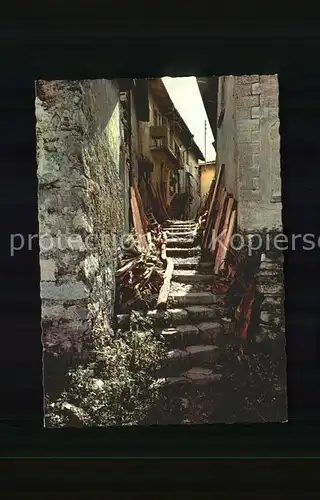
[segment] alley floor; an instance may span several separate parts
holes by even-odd
[[[146,312],[146,316],[151,322],[155,335],[164,341],[167,351],[167,357],[158,374],[162,397],[160,407],[156,409],[153,423],[164,424],[195,424],[232,421],[232,415],[226,415],[225,397],[227,390],[221,355],[225,354],[224,346],[228,326],[227,309],[225,305],[225,295],[212,293],[208,288],[215,278],[212,263],[202,261],[201,248],[196,236],[196,223],[192,221],[172,221],[162,226],[167,235],[167,256],[173,258],[174,266],[166,310],[152,309]]]
[[[174,268],[168,301],[167,319],[167,325],[161,329],[161,335],[168,348],[168,359],[161,375],[165,378],[165,394],[168,399],[168,404],[176,409],[176,416],[172,415],[174,423],[197,423],[212,422],[215,412],[213,405],[218,407],[221,394],[222,376],[219,364],[219,348],[217,344],[217,338],[224,328],[221,319],[224,313],[224,297],[213,294],[207,291],[208,284],[214,279],[209,266],[201,262],[201,248],[196,240],[196,224],[192,221],[174,221],[165,228],[168,237],[167,250],[167,256],[174,258]]]

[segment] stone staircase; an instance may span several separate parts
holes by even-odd
[[[208,415],[204,410],[204,406],[211,404],[210,410],[214,412],[214,408],[221,396],[223,378],[219,368],[219,360],[221,353],[219,346],[219,338],[223,335],[224,325],[222,319],[226,312],[224,306],[224,296],[216,295],[206,291],[206,287],[213,279],[212,270],[213,264],[201,262],[201,248],[196,239],[196,224],[191,221],[182,222],[178,221],[170,223],[165,229],[168,235],[167,256],[174,258],[174,271],[171,283],[167,314],[171,318],[170,325],[162,327],[160,334],[168,346],[168,357],[160,375],[164,380],[164,392],[169,404],[175,400],[177,409],[175,423],[195,423],[214,422],[214,414]]]
[[[188,423],[193,424],[223,422],[224,417],[219,418],[220,401],[223,394],[223,378],[219,365],[221,354],[221,340],[225,337],[224,332],[227,324],[224,320],[226,313],[224,295],[217,295],[206,291],[206,287],[213,279],[211,263],[201,262],[201,248],[196,240],[196,224],[192,221],[173,221],[164,228],[168,235],[167,256],[174,258],[174,271],[171,283],[167,311],[150,310],[145,315],[151,323],[156,335],[164,341],[168,350],[167,357],[159,373],[159,380],[166,409],[162,409],[162,417],[158,423],[165,424],[172,424]],[[126,319],[123,314],[119,321],[123,323]]]

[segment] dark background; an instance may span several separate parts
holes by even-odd
[[[115,4],[91,5],[91,16],[83,11],[84,2],[63,4],[50,2],[46,4],[6,5],[13,17],[2,17],[0,23],[0,100],[0,152],[2,177],[0,183],[0,319],[1,323],[0,368],[0,431],[1,455],[15,457],[94,456],[117,457],[220,457],[252,457],[319,456],[319,391],[320,261],[319,250],[285,252],[286,324],[288,367],[289,424],[275,424],[131,429],[43,430],[42,356],[40,310],[38,249],[20,251],[13,259],[9,253],[10,233],[34,234],[38,232],[34,82],[37,78],[58,79],[207,75],[216,74],[279,73],[283,221],[285,233],[320,233],[320,66],[318,59],[320,40],[313,26],[311,13],[297,12],[296,23],[282,24],[279,11],[268,5],[269,18],[263,13],[256,19],[242,6],[225,5],[225,13],[214,7],[211,13],[208,6],[151,4]],[[263,466],[244,460],[217,464],[194,461],[186,463],[179,484],[191,491],[192,475],[188,468],[203,475],[202,487],[211,475],[217,482],[207,491],[219,493],[233,477],[233,485],[257,491],[260,476],[252,472],[257,469],[270,481],[279,481],[278,493],[295,481],[297,495],[302,480],[301,463],[294,462],[295,471],[289,476],[279,473],[286,461],[268,461]],[[111,490],[124,483],[124,473],[131,491],[139,491],[152,481],[167,482],[171,497],[174,493],[173,485],[179,474],[178,462],[166,460],[159,464],[150,460],[132,462],[128,465],[114,459],[111,466],[119,472],[119,481],[111,485]],[[97,485],[103,474],[95,462],[77,462],[85,472],[76,475],[61,462],[29,461],[27,465],[15,461],[10,470],[24,470],[19,475],[26,484],[44,481],[45,472],[51,471],[51,482],[57,484],[69,471],[65,486],[81,487],[79,477]],[[161,474],[162,470],[177,471],[175,477]],[[110,471],[103,476],[115,481],[115,471]],[[270,494],[265,485],[258,496]],[[310,461],[305,468],[310,475],[312,470]],[[313,482],[307,489],[313,492]]]

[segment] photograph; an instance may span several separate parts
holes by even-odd
[[[36,80],[35,87],[37,158],[40,285],[43,358],[44,422],[45,428],[78,427],[151,426],[287,422],[287,379],[283,263],[288,240],[282,228],[281,161],[278,75],[231,75],[71,80]],[[11,256],[20,251],[26,243],[15,234],[11,240]],[[31,235],[27,243],[29,248],[36,243]]]

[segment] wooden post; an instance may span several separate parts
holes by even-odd
[[[223,227],[219,237],[220,238],[216,256],[215,265],[215,273],[218,274],[220,266],[224,259],[226,255],[225,243],[230,226],[230,219],[234,202],[233,196],[228,201],[226,213]],[[229,237],[231,237],[231,233]],[[232,228],[233,231],[233,225]]]
[[[169,297],[170,285],[174,267],[173,259],[171,257],[167,257],[167,265],[164,277],[164,282],[160,290],[157,303],[157,309],[166,309],[167,305],[168,295]]]
[[[161,258],[167,265],[166,270],[164,276],[164,281],[162,286],[159,292],[157,303],[157,309],[165,310],[167,306],[168,295],[169,297],[170,285],[172,276],[174,268],[174,262],[172,258],[166,256],[166,252],[167,236],[166,232],[163,232],[163,242],[161,246]]]

